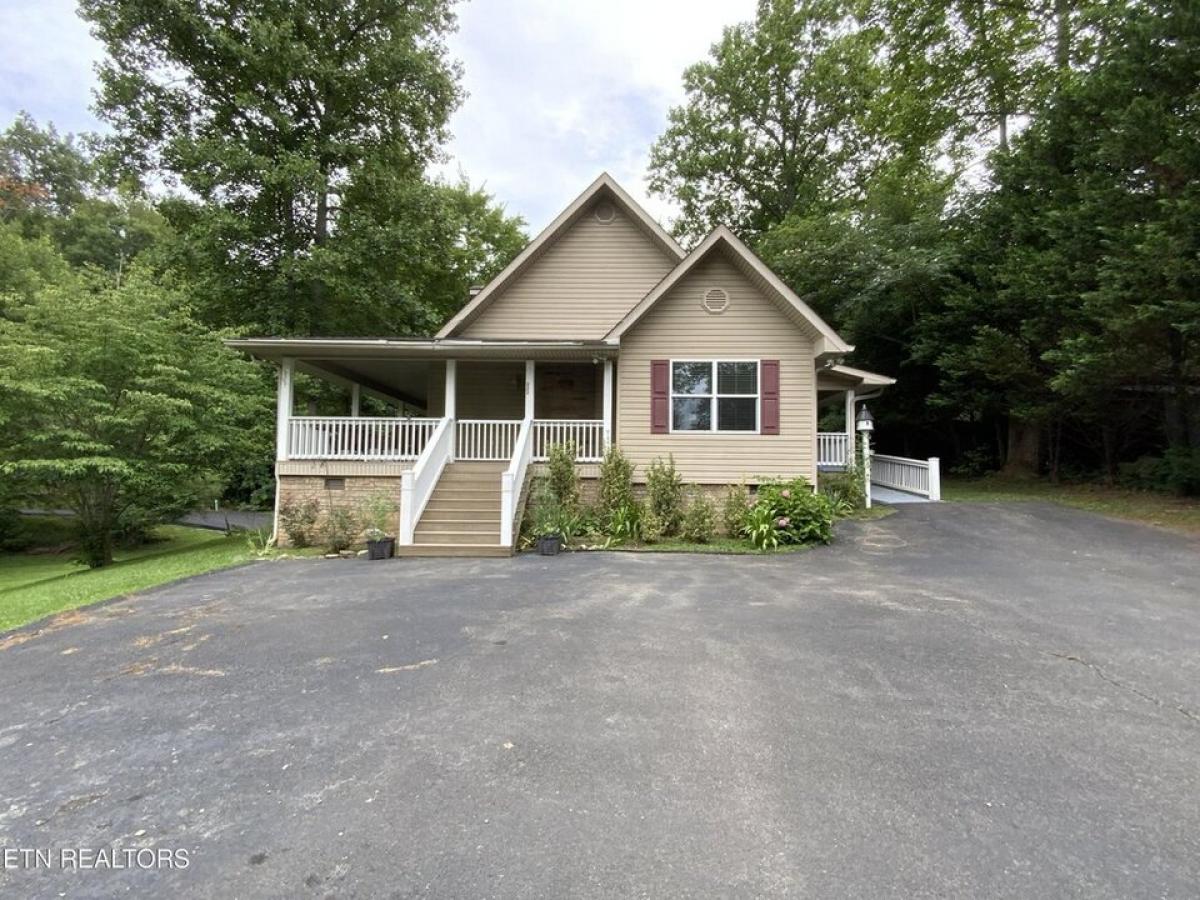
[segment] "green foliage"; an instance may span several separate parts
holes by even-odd
[[[645,514],[639,503],[631,499],[614,508],[607,516],[607,535],[619,541],[637,541],[642,535],[642,528]]]
[[[214,324],[277,334],[408,334],[430,332],[464,301],[469,283],[502,268],[522,244],[519,221],[506,216],[483,191],[427,179],[424,171],[436,160],[450,114],[460,102],[459,69],[448,57],[444,40],[455,24],[450,0],[416,0],[410,3],[324,4],[253,0],[238,5],[236,16],[219,3],[173,7],[153,0],[82,0],[79,11],[109,52],[99,68],[98,112],[112,127],[104,164],[138,179],[166,177],[196,200],[173,199],[162,208],[183,239],[176,261],[184,266],[204,303],[202,314]]]
[[[314,499],[308,499],[303,501],[281,500],[278,511],[279,523],[292,546],[305,549],[313,544],[315,537],[315,528],[320,512],[320,503]]]
[[[836,472],[820,472],[818,479],[818,486],[821,494],[828,498],[836,515],[843,516],[865,508],[866,498],[864,473],[861,467],[856,464],[844,471]]]
[[[169,520],[209,498],[227,460],[239,454],[249,421],[261,414],[256,397],[245,389],[257,379],[256,368],[229,352],[191,318],[181,298],[135,271],[120,289],[103,284],[48,288],[22,307],[20,320],[0,321],[0,460],[0,475],[21,480],[30,501],[64,505],[77,512],[89,565],[110,563],[114,538],[122,528]]]
[[[681,522],[680,535],[685,540],[702,544],[711,542],[716,535],[716,516],[714,504],[702,490],[694,489],[691,494]]]
[[[602,517],[613,517],[618,510],[631,508],[634,503],[632,480],[634,468],[618,447],[614,444],[607,450],[600,466],[599,487],[599,509]]]
[[[661,542],[665,536],[665,526],[660,516],[647,504],[640,510],[640,539],[647,544],[655,544]]]
[[[1185,496],[1200,495],[1200,451],[1187,448],[1169,448],[1162,457],[1144,457],[1120,467],[1120,481],[1123,485],[1140,489],[1169,492]]]
[[[684,494],[682,479],[676,469],[673,456],[669,456],[667,462],[658,457],[647,467],[646,494],[647,507],[662,523],[664,535],[669,536],[678,534],[682,519]]]
[[[760,550],[775,550],[781,542],[781,529],[777,522],[778,518],[769,504],[761,503],[756,503],[747,510],[743,518],[742,533],[751,543],[754,547]]]
[[[722,506],[722,524],[726,535],[732,537],[742,534],[747,511],[751,504],[749,492],[744,484],[738,485],[729,485]]]
[[[798,478],[785,482],[770,482],[759,485],[753,510],[747,521],[753,521],[756,528],[760,528],[766,510],[774,523],[776,536],[779,543],[788,544],[828,543],[832,541],[834,511],[832,502],[826,495],[814,492],[805,478]]]
[[[323,544],[328,552],[337,553],[350,549],[356,541],[362,529],[362,524],[356,510],[348,507],[331,505],[326,514],[322,528]]]
[[[568,510],[572,510],[577,506],[579,497],[579,479],[575,464],[576,449],[573,443],[569,442],[565,444],[555,444],[550,447],[547,456],[547,487],[559,505]]]
[[[362,505],[362,520],[368,531],[368,538],[372,540],[379,540],[387,536],[395,536],[395,532],[398,525],[398,503],[396,497],[391,493],[383,491],[377,491],[366,498]]]

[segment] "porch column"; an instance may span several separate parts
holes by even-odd
[[[359,384],[355,383],[351,384],[350,405],[350,415],[353,417],[360,417],[360,411],[361,389]]]
[[[445,364],[445,389],[443,417],[452,419],[456,418],[456,360],[448,359]],[[456,422],[451,428],[449,443],[448,461],[452,462],[456,459],[457,445],[456,447],[457,425]]]
[[[603,447],[606,452],[612,444],[613,430],[613,363],[611,359],[604,359],[602,404],[603,414]]]
[[[534,417],[535,399],[535,362],[528,359],[525,363],[525,405],[524,418],[531,421]]]
[[[276,460],[284,460],[289,458],[288,438],[294,401],[294,377],[295,359],[286,357],[282,359],[277,378],[277,415]]]
[[[845,432],[848,437],[848,442],[850,442],[855,432],[855,394],[853,389],[850,389],[845,392]]]

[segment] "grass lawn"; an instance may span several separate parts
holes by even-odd
[[[1191,533],[1200,533],[1200,500],[1152,492],[1140,491],[1090,484],[1067,485],[1038,480],[1005,479],[992,477],[979,479],[945,479],[942,486],[942,500],[967,502],[1040,501],[1053,502],[1103,515],[1155,525]]]
[[[118,552],[113,566],[91,570],[72,561],[73,553],[69,551],[0,555],[0,632],[46,616],[159,585],[185,577],[234,565],[257,557],[244,535],[225,536],[222,532],[177,526],[163,526],[155,531],[159,540],[133,550]],[[46,548],[65,544],[69,539],[70,522],[43,517],[46,521],[28,520],[36,531],[39,545]]]

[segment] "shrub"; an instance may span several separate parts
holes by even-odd
[[[770,482],[759,486],[755,508],[763,507],[770,510],[779,533],[779,542],[796,544],[813,543],[830,543],[833,535],[833,505],[828,497],[819,493],[814,493],[806,479],[798,478],[787,482]]]
[[[641,540],[647,544],[654,544],[660,542],[664,536],[664,529],[662,521],[654,511],[647,506],[642,510],[640,524]]]
[[[317,521],[320,507],[316,500],[310,499],[299,503],[289,500],[281,501],[279,505],[279,522],[293,547],[302,548],[311,546],[314,536],[314,527]]]
[[[1169,448],[1162,457],[1143,457],[1132,463],[1121,463],[1119,481],[1126,486],[1143,489],[1172,492],[1183,495],[1200,494],[1200,451],[1186,448]]]
[[[323,530],[326,548],[331,552],[339,552],[349,549],[354,543],[361,528],[358,518],[353,510],[343,507],[336,507],[330,509],[327,515]]]
[[[780,530],[777,524],[777,518],[768,504],[758,503],[748,508],[743,518],[742,533],[757,548],[761,550],[772,550],[777,548],[780,543]]]
[[[821,493],[829,499],[836,515],[844,516],[857,510],[865,508],[866,496],[863,470],[857,463],[843,472],[824,472],[819,475],[818,485]]]
[[[682,520],[681,535],[685,540],[697,543],[709,543],[715,535],[716,527],[716,520],[714,504],[701,490],[694,490]]]
[[[368,530],[370,539],[379,540],[388,536],[393,536],[398,522],[398,504],[393,495],[383,491],[379,491],[369,496],[362,504],[362,519]]]
[[[735,537],[742,534],[746,514],[751,502],[748,490],[744,484],[729,486],[723,503],[722,520],[725,532],[729,537]]]
[[[589,525],[584,513],[559,501],[548,481],[544,480],[538,483],[534,490],[532,502],[527,509],[526,520],[526,528],[532,538],[556,535],[561,536],[565,543],[585,531]]]
[[[547,483],[550,491],[559,504],[569,509],[574,508],[578,501],[579,493],[579,481],[575,463],[576,452],[574,443],[568,442],[564,444],[554,444],[549,448],[547,466]]]
[[[682,518],[683,508],[683,487],[682,480],[675,467],[672,455],[665,464],[661,458],[655,459],[647,469],[647,505],[661,521],[665,535],[673,535],[678,533]]]
[[[635,504],[632,485],[633,467],[615,444],[608,449],[601,464],[599,482],[599,508],[602,518],[609,519],[620,509],[631,507]]]
[[[641,505],[631,499],[629,501],[615,508],[607,518],[607,534],[616,540],[637,540],[641,534],[641,528],[643,515]]]

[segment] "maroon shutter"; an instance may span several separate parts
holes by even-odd
[[[670,400],[669,389],[670,383],[669,360],[651,360],[651,433],[660,434],[669,433],[669,412]]]
[[[779,360],[761,360],[761,425],[760,430],[762,435],[778,435],[780,431],[780,383]]]

